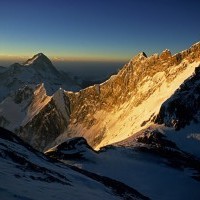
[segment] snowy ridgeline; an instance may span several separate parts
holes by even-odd
[[[62,163],[47,157],[43,154],[35,150],[7,130],[0,128],[0,163],[1,161],[0,170],[0,195],[2,200],[7,199],[11,200],[14,199],[27,199],[31,200],[46,199],[53,200],[58,199],[62,200],[67,199],[76,200],[78,199],[85,200],[89,199],[100,200],[114,199],[112,200],[123,199],[145,200],[149,199],[136,190],[118,181],[105,177],[68,165]]]
[[[128,145],[128,141],[103,148],[98,152],[94,151],[82,137],[71,139],[55,147],[50,149],[45,153],[47,156],[35,150],[20,139],[10,132],[1,128],[0,131],[0,159],[1,163],[0,184],[0,190],[1,198],[6,199],[40,199],[44,198],[53,199],[80,199],[84,200],[89,199],[117,199],[127,199],[140,200],[144,199],[166,200],[170,199],[175,200],[180,199],[184,200],[189,199],[198,200],[200,195],[199,188],[199,182],[200,162],[187,154],[180,150],[174,145],[161,136],[146,139],[141,137],[136,143],[132,141],[132,146]],[[157,138],[162,146],[154,146],[154,142]]]

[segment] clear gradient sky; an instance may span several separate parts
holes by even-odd
[[[0,56],[31,56],[36,53],[41,52],[52,58],[57,57],[88,60],[125,60],[129,59],[135,54],[141,51],[145,51],[148,55],[156,52],[160,52],[166,48],[170,49],[173,54],[188,47],[192,44],[200,40],[200,0],[102,0],[0,0]]]

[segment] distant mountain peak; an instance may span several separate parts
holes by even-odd
[[[33,69],[40,73],[43,77],[54,78],[56,77],[57,79],[60,75],[60,73],[59,72],[52,63],[50,59],[45,55],[42,53],[38,53],[31,58],[26,61],[23,65],[23,66],[32,68]]]
[[[52,65],[52,64],[49,58],[42,53],[39,53],[35,55],[31,58],[27,60],[24,64],[25,66],[33,64],[37,64],[44,63]]]
[[[46,57],[43,53],[39,53],[34,56],[41,56]]]

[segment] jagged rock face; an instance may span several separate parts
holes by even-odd
[[[35,148],[39,150],[43,150],[49,143],[53,142],[55,138],[59,136],[60,133],[64,131],[67,127],[68,122],[56,108],[55,104],[53,100],[42,109],[35,117],[24,126],[20,128],[19,133],[18,135]]]
[[[17,131],[19,136],[34,147],[35,148],[39,150],[43,150],[50,144],[66,129],[69,123],[69,119],[70,113],[69,107],[70,107],[68,98],[64,95],[64,91],[63,90],[59,90],[52,96],[50,101],[32,118],[23,126],[22,125],[18,131]]]
[[[200,66],[198,66],[195,70],[195,74],[190,78],[184,82],[176,92],[165,102],[162,105],[159,113],[155,120],[156,123],[163,124],[170,127],[175,127],[176,130],[183,128],[187,125],[189,125],[191,121],[198,122],[200,122],[199,114],[200,112]]]
[[[48,96],[44,87],[44,84],[41,84],[35,87],[24,86],[26,87],[20,89],[10,96],[5,99],[0,105],[0,124],[1,126],[13,131],[27,142],[37,149],[42,150],[57,137],[66,129],[69,123],[70,108],[69,101],[68,97],[64,93],[62,89],[58,90],[53,96]]]
[[[71,112],[70,119],[70,123],[65,134],[66,137],[79,136],[84,136],[93,147],[99,147],[114,142],[116,142],[133,134],[151,123],[159,111],[161,104],[172,95],[174,91],[178,88],[185,79],[192,75],[200,60],[200,43],[197,43],[187,50],[172,56],[168,49],[166,50],[160,55],[155,54],[149,57],[142,53],[135,57],[119,71],[117,75],[113,76],[107,81],[99,85],[95,85],[85,89],[77,93],[66,92],[66,94],[70,100],[70,106]]]

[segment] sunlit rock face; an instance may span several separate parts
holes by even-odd
[[[172,56],[169,50],[163,51],[160,55],[156,54],[148,57],[143,52],[139,54],[132,59],[117,74],[112,76],[106,82],[89,87],[78,92],[72,92],[60,90],[52,96],[49,96],[49,101],[40,111],[24,124],[20,125],[19,135],[38,149],[43,150],[47,149],[71,137],[76,137],[80,136],[86,138],[89,144],[93,147],[97,149],[108,144],[120,141],[151,125],[156,119],[161,107],[162,103],[172,96],[175,91],[179,88],[182,83],[195,73],[195,69],[200,63],[200,42],[190,48]]]
[[[99,85],[87,88],[77,93],[66,92],[66,94],[70,100],[70,108],[71,112],[70,119],[70,123],[64,135],[60,136],[57,140],[67,137],[80,136],[84,136],[92,146],[98,148],[107,144],[119,141],[150,125],[154,121],[156,116],[159,112],[161,104],[171,96],[181,84],[193,74],[200,61],[200,44],[198,43],[187,50],[172,56],[168,49],[166,50],[159,55],[155,54],[149,57],[148,57],[143,53],[141,53],[135,57],[119,71],[117,75],[113,76],[107,81]]]

